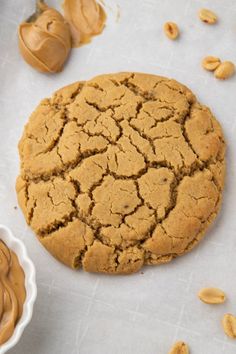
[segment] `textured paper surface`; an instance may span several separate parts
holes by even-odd
[[[10,354],[166,354],[174,341],[180,339],[190,344],[192,354],[236,354],[236,343],[225,336],[221,327],[220,320],[225,312],[236,313],[236,165],[236,77],[224,82],[218,81],[212,75],[201,68],[200,61],[205,55],[215,55],[236,62],[236,0],[195,1],[191,0],[105,0],[109,5],[107,26],[103,34],[95,38],[91,44],[74,50],[63,72],[56,75],[45,75],[38,73],[25,64],[18,53],[16,36],[18,23],[33,12],[34,0],[0,0],[0,222],[10,227],[17,237],[23,240],[36,267],[37,274],[38,296],[32,321],[25,331],[19,344]],[[75,272],[55,261],[42,247],[26,224],[20,210],[14,208],[17,204],[14,186],[19,167],[17,144],[29,115],[41,99],[49,95],[58,88],[76,80],[86,80],[97,74],[120,71],[142,71],[173,77],[190,87],[202,103],[208,105],[222,124],[228,144],[227,159],[227,179],[222,211],[204,241],[191,253],[167,265],[156,267],[147,267],[136,275],[115,277],[87,274],[81,271]],[[196,296],[199,289],[206,286],[215,286],[224,289],[229,296],[225,305],[212,306],[201,303]],[[207,26],[198,20],[197,12],[200,7],[209,7],[219,15],[219,25]],[[180,39],[174,43],[163,35],[162,24],[168,20],[178,22],[181,32]],[[116,23],[117,3],[120,5],[121,19]],[[50,0],[50,4],[60,4],[59,0]]]

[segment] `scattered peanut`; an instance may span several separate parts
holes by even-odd
[[[179,35],[179,29],[176,23],[172,22],[166,22],[164,25],[164,31],[166,35],[169,39],[175,40]]]
[[[223,318],[222,323],[225,334],[229,337],[233,339],[236,339],[236,317],[231,314],[225,314]]]
[[[204,288],[199,291],[198,296],[200,300],[208,304],[220,304],[224,302],[225,302],[226,297],[224,292],[221,290],[217,288]]]
[[[199,18],[204,22],[208,24],[214,24],[216,23],[218,19],[216,14],[212,11],[204,8],[199,11]]]
[[[209,56],[205,57],[202,61],[202,67],[206,70],[210,71],[214,71],[221,63],[221,60],[219,58],[212,56]]]
[[[235,66],[232,62],[228,61],[224,61],[226,62],[222,62],[217,68],[214,73],[214,76],[218,79],[222,79],[222,80],[230,78],[234,73],[235,71]]]
[[[189,349],[186,343],[182,342],[183,341],[179,341],[175,343],[170,350],[168,354],[189,354]]]

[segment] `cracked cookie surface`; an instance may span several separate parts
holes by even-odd
[[[225,160],[225,145],[221,128],[209,109],[198,102],[192,92],[178,82],[159,76],[137,73],[120,73],[100,76],[86,82],[78,82],[61,89],[50,98],[42,101],[31,116],[19,144],[19,150],[21,161],[21,172],[16,184],[18,200],[27,222],[36,233],[40,241],[54,257],[73,268],[83,267],[87,272],[130,273],[137,271],[144,264],[158,264],[168,262],[173,258],[190,250],[199,242],[219,210],[224,182]]]

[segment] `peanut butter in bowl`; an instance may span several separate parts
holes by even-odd
[[[23,310],[23,306],[26,298],[25,279],[25,274],[19,262],[17,255],[10,249],[7,246],[1,239],[0,241],[0,345],[4,344],[13,334],[16,326],[22,315]]]

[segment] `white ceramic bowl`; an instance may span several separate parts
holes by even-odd
[[[29,258],[24,244],[12,234],[11,230],[5,226],[0,224],[0,240],[4,241],[9,248],[15,252],[24,271],[25,275],[26,298],[23,309],[23,314],[16,327],[13,334],[9,340],[0,346],[0,354],[6,353],[10,348],[14,347],[19,340],[25,328],[31,320],[33,309],[34,304],[37,294],[37,290],[35,278],[35,268],[32,262]]]

